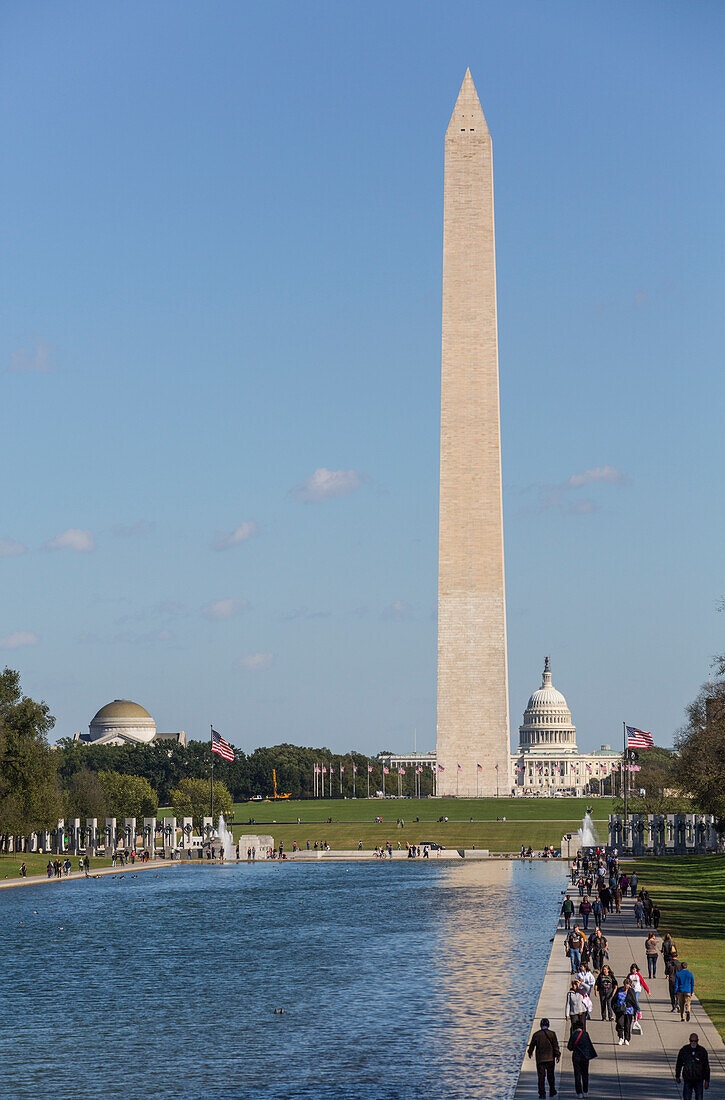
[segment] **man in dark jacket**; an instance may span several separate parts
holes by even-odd
[[[671,1012],[677,1011],[677,1000],[675,990],[676,980],[676,976],[681,966],[676,948],[669,956],[665,963],[665,975],[668,979],[670,1001],[671,1003]]]
[[[588,1095],[589,1077],[589,1063],[591,1059],[597,1057],[597,1053],[589,1036],[583,1029],[577,1028],[572,1033],[567,1045],[572,1054],[572,1059],[574,1074],[575,1091],[577,1096]]]
[[[556,1034],[550,1028],[548,1018],[542,1018],[540,1022],[540,1030],[533,1035],[528,1048],[528,1055],[530,1059],[535,1051],[538,1080],[538,1094],[541,1099],[546,1096],[545,1086],[548,1079],[550,1097],[556,1095],[554,1066],[560,1059],[561,1053]]]
[[[564,917],[566,931],[570,929],[570,924],[574,909],[574,905],[570,897],[567,896],[562,905],[562,913]]]
[[[692,1033],[689,1038],[689,1043],[682,1047],[678,1054],[676,1066],[676,1080],[678,1084],[684,1079],[683,1100],[703,1100],[703,1089],[709,1089],[710,1075],[709,1060],[707,1050],[699,1045],[697,1033]]]

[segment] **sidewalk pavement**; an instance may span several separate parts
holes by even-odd
[[[678,1013],[671,1013],[667,979],[660,954],[656,979],[648,979],[644,942],[649,929],[637,929],[633,913],[634,898],[627,898],[622,905],[622,914],[609,914],[601,928],[608,941],[609,963],[620,985],[633,962],[637,963],[651,991],[650,997],[642,990],[640,997],[642,1034],[633,1033],[630,1046],[618,1046],[615,1024],[601,1021],[598,997],[593,994],[593,1011],[587,1029],[598,1055],[590,1064],[589,1096],[598,1100],[671,1100],[682,1095],[682,1087],[675,1083],[675,1068],[678,1051],[688,1040],[691,1032],[697,1032],[710,1057],[711,1085],[705,1096],[709,1100],[725,1100],[725,1044],[697,998],[697,974],[690,1023],[682,1022]],[[566,1049],[569,1036],[569,1021],[564,1019],[565,1000],[571,977],[569,960],[565,954],[564,919],[560,917],[531,1031],[538,1030],[540,1017],[548,1017],[562,1049],[562,1058],[557,1068],[557,1089],[561,1100],[575,1097],[571,1055]],[[538,1096],[535,1062],[525,1054],[514,1100],[532,1100]],[[575,904],[575,915],[580,901],[577,888],[569,887],[568,892]],[[594,929],[594,921],[590,918],[588,934]]]

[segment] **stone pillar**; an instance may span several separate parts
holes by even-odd
[[[123,836],[124,849],[129,852],[135,847],[136,841],[136,817],[124,817]]]
[[[149,858],[153,859],[155,855],[156,821],[156,817],[144,817],[143,822],[143,838],[144,850],[149,853]]]
[[[57,854],[64,854],[66,850],[65,829],[65,823],[64,819],[59,819],[56,829],[55,845]]]
[[[104,852],[107,857],[112,854],[116,847],[116,818],[106,816],[104,830]]]
[[[182,846],[185,851],[191,851],[192,847],[193,827],[193,818],[187,816],[182,818]]]
[[[51,833],[50,830],[43,830],[40,835],[40,842],[41,850],[46,854],[52,851]]]
[[[29,848],[28,850],[32,853],[37,853],[39,849],[39,838],[38,833],[34,832],[29,835]]]
[[[644,839],[644,816],[640,814],[629,815],[632,825],[632,852],[633,856],[638,856],[643,855],[645,850]]]
[[[70,851],[74,854],[78,854],[82,846],[81,827],[79,818],[76,818],[71,821],[69,828],[70,834]]]
[[[685,844],[687,851],[691,852],[695,850],[696,844],[696,815],[690,814],[684,814],[685,824]]]
[[[176,817],[164,817],[163,822],[163,839],[164,851],[167,858],[171,855],[172,851],[175,851],[177,844],[177,821]]]
[[[204,843],[210,840],[213,836],[214,832],[213,821],[211,816],[204,816],[202,824],[202,840]]]
[[[97,854],[98,840],[98,825],[97,818],[86,818],[87,850],[90,855],[94,856]]]

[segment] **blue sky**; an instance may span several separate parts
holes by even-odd
[[[725,310],[722,5],[717,3],[269,3],[29,3],[0,10],[0,122],[4,136],[0,305],[0,417],[3,469],[0,524],[0,660],[21,670],[26,690],[50,702],[60,737],[84,728],[97,708],[118,695],[143,702],[162,727],[205,737],[210,721],[241,748],[282,741],[374,750],[434,745],[443,136],[465,69],[470,66],[494,140],[511,723],[514,731],[548,652],[585,748],[618,742],[624,717],[667,745],[723,642],[725,579],[722,500]]]

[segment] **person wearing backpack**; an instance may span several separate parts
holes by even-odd
[[[691,1033],[688,1044],[681,1048],[678,1054],[676,1065],[676,1081],[679,1085],[682,1077],[684,1081],[683,1094],[683,1100],[699,1100],[703,1100],[703,1089],[709,1089],[710,1077],[709,1059],[707,1050],[699,1045],[697,1033]]]
[[[587,1095],[589,1086],[589,1061],[597,1057],[597,1053],[587,1032],[581,1028],[577,1028],[570,1036],[567,1046],[572,1053],[572,1058],[576,1096]]]
[[[561,1054],[557,1036],[550,1028],[549,1018],[542,1018],[540,1022],[540,1030],[533,1035],[528,1048],[528,1055],[530,1059],[535,1051],[538,1082],[538,1096],[543,1099],[546,1095],[545,1087],[548,1079],[549,1096],[555,1096],[557,1092],[555,1082],[555,1063],[559,1062]]]
[[[628,976],[624,981],[623,986],[618,989],[613,998],[613,1006],[616,1022],[616,1029],[618,1037],[618,1045],[630,1045],[632,1025],[637,1009],[637,1001]]]
[[[676,977],[681,967],[676,948],[668,957],[665,963],[665,975],[668,980],[668,987],[672,1013],[677,1011],[677,999],[675,990],[676,982]]]

